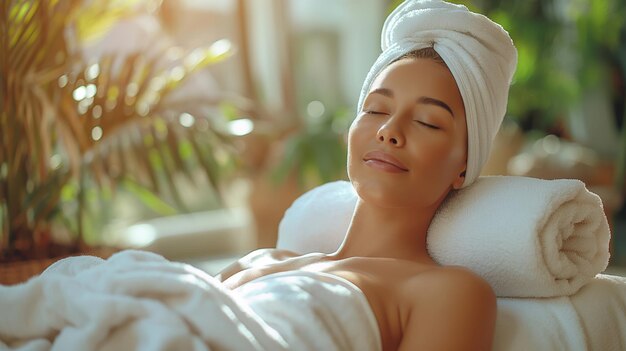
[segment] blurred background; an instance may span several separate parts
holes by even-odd
[[[0,6],[0,264],[6,266],[25,261],[44,260],[78,252],[106,252],[111,248],[140,248],[154,251],[173,259],[196,263],[211,272],[254,248],[275,246],[278,224],[286,208],[303,192],[325,182],[345,178],[345,134],[353,117],[362,81],[379,52],[379,38],[384,18],[400,1],[382,0],[6,0]],[[483,174],[580,179],[602,198],[612,230],[612,266],[626,266],[626,207],[624,201],[626,150],[626,3],[621,0],[470,0],[456,1],[490,17],[507,28],[519,51],[519,62],[510,93],[508,112]]]

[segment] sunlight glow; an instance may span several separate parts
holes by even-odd
[[[64,88],[67,84],[69,80],[67,75],[63,75],[58,78],[58,85],[60,88]]]
[[[95,84],[88,84],[85,88],[86,99],[87,98],[94,98],[97,92],[97,88]]]
[[[226,39],[222,39],[215,42],[210,46],[209,51],[212,56],[217,57],[221,56],[229,52],[232,48],[232,44],[230,40]]]
[[[522,154],[515,157],[509,161],[508,166],[508,171],[513,174],[528,174],[535,166],[535,159],[531,156],[526,154]]]
[[[185,69],[181,66],[175,66],[170,72],[170,79],[173,81],[178,81],[182,80],[185,76]]]
[[[62,156],[58,154],[55,154],[50,157],[50,162],[49,164],[51,169],[57,169],[61,166],[62,162]]]
[[[74,90],[72,95],[75,101],[79,101],[83,100],[86,96],[87,91],[85,86],[80,86]]]
[[[150,107],[147,103],[143,102],[141,102],[137,104],[136,109],[137,114],[144,117],[148,115],[150,108]]]
[[[80,86],[78,87],[74,90],[72,95],[75,101],[81,101],[87,98],[92,98],[96,95],[97,91],[96,85],[92,84],[89,84],[85,86]]]
[[[195,66],[201,62],[204,57],[204,50],[201,48],[195,48],[185,59],[185,64],[187,67],[191,67]]]
[[[128,84],[126,91],[126,95],[129,97],[133,97],[137,95],[139,88],[138,84],[135,82],[130,82],[132,83]]]
[[[93,101],[93,99],[85,99],[81,101],[80,101],[77,106],[78,113],[82,115],[86,114],[89,109],[90,106]]]
[[[130,226],[127,230],[127,240],[131,247],[142,247],[146,246],[150,244],[155,240],[157,235],[156,230],[152,225],[146,224],[138,224]]]
[[[248,134],[252,132],[254,128],[254,124],[251,119],[243,118],[244,119],[239,119],[229,122],[228,127],[228,131],[232,134],[236,136],[243,136]]]
[[[542,139],[542,147],[545,151],[546,152],[550,154],[555,154],[559,152],[561,148],[560,141],[558,137],[557,136],[550,134],[552,135],[548,135]]]
[[[311,101],[307,106],[307,112],[309,116],[315,118],[319,118],[323,116],[325,111],[325,107],[323,103],[319,101]]]
[[[188,113],[182,113],[179,117],[179,122],[182,126],[187,128],[192,127],[195,123],[195,117]]]
[[[103,135],[103,131],[101,127],[99,126],[97,126],[92,129],[91,136],[94,141],[97,141],[101,139]]]
[[[159,76],[159,77],[152,78],[152,79],[150,82],[150,89],[156,91],[158,91],[164,88],[167,82],[166,81],[164,78]]]
[[[92,114],[94,119],[99,119],[102,115],[102,107],[99,105],[95,105],[92,110]]]
[[[100,73],[100,68],[99,64],[96,63],[87,68],[85,72],[85,78],[88,80],[92,80],[98,77]]]

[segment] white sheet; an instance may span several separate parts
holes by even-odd
[[[574,351],[578,350],[601,351],[626,350],[626,278],[599,274],[574,295],[567,297],[545,298],[498,298],[498,312],[493,351],[561,350]]]
[[[581,324],[584,331],[588,350],[619,351],[626,350],[626,277],[599,274],[593,281],[582,288],[578,293],[571,297],[572,303],[581,320]]]

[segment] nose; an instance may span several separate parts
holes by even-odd
[[[392,117],[383,124],[379,129],[377,133],[377,139],[382,143],[386,143],[390,145],[396,147],[401,147],[405,144],[405,139],[397,119]]]

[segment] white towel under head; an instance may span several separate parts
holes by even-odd
[[[433,47],[443,59],[454,77],[464,102],[468,135],[468,162],[464,186],[471,184],[479,175],[482,167],[488,157],[492,142],[500,126],[506,111],[509,87],[517,62],[517,52],[508,34],[501,26],[482,15],[471,12],[464,6],[436,0],[406,0],[389,15],[384,24],[381,36],[381,46],[382,52],[371,68],[365,79],[360,95],[357,112],[361,111],[364,100],[373,82],[380,72],[394,60],[411,51],[428,47]]]
[[[467,266],[488,281],[499,297],[553,297],[573,294],[608,265],[610,232],[600,198],[586,189],[584,183],[572,179],[546,180],[523,177],[481,177],[473,184],[452,194],[442,205],[430,226],[427,241],[429,253],[439,264]],[[340,181],[326,184],[312,190],[298,198],[286,212],[279,226],[277,247],[301,253],[314,252],[333,252],[339,247],[346,233],[358,197],[349,182]]]

